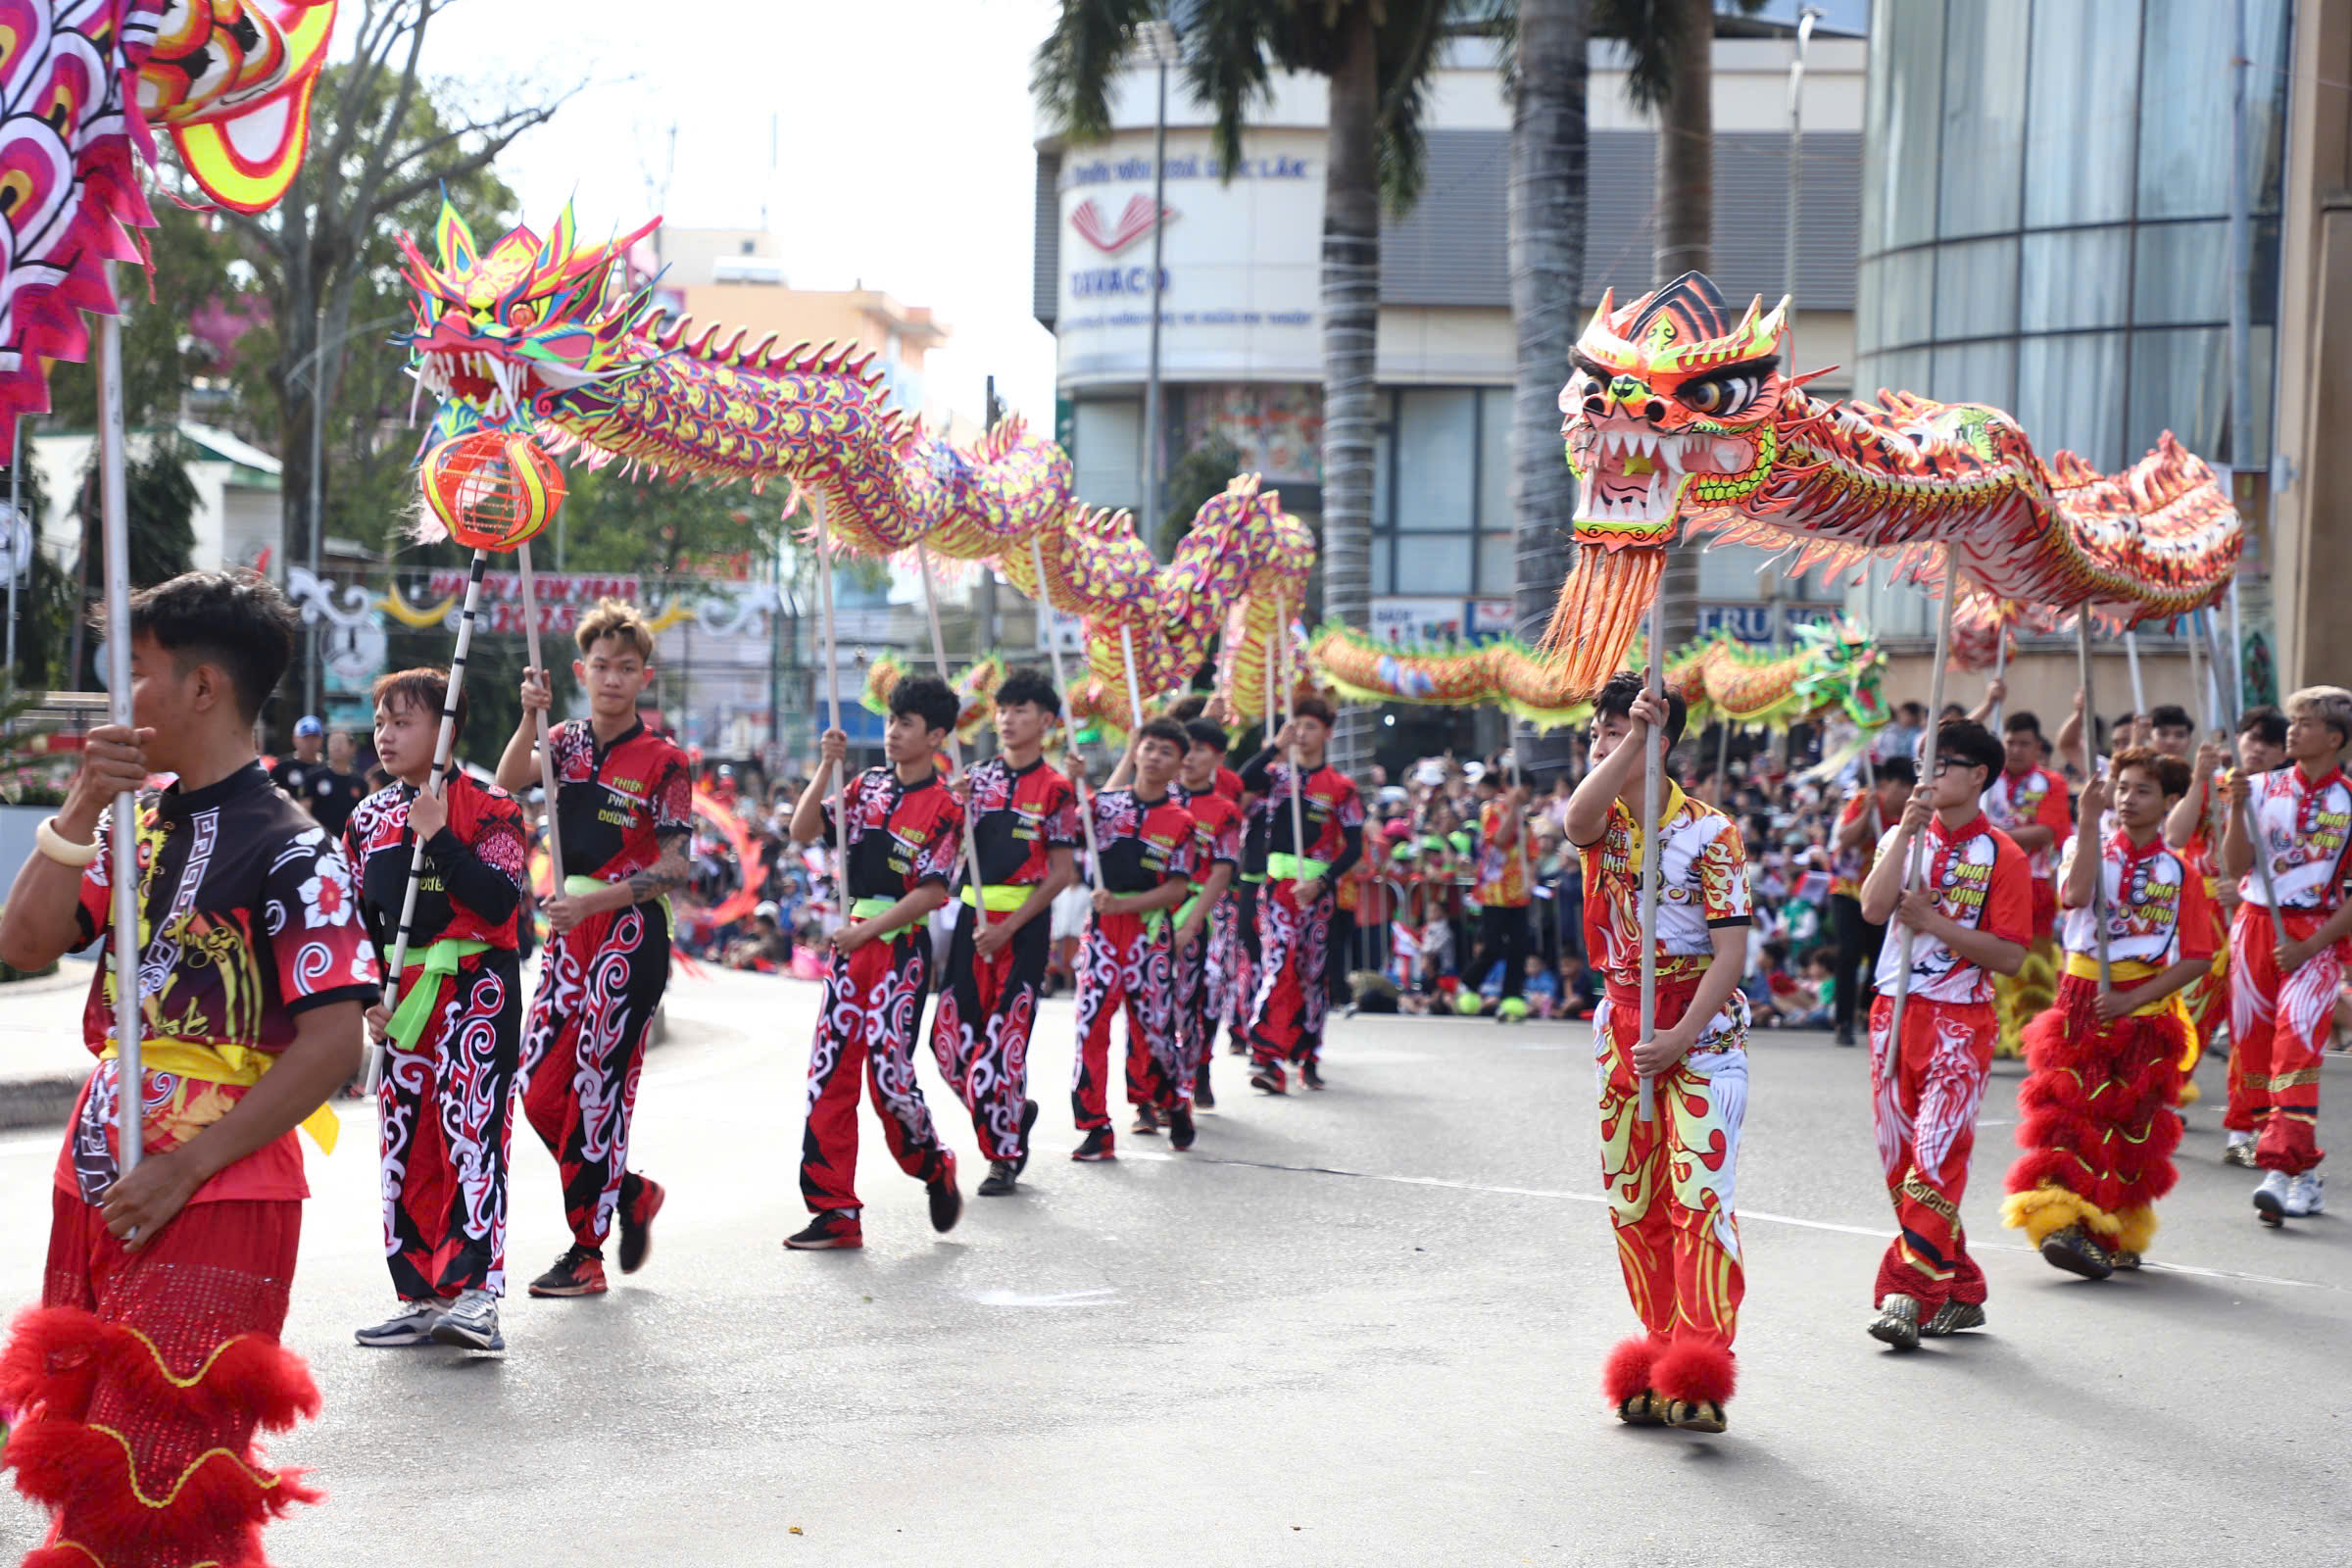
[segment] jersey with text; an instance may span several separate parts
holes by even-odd
[[[1199,792],[1189,791],[1179,785],[1171,792],[1179,804],[1195,816],[1196,828],[1193,876],[1197,883],[1205,879],[1216,862],[1238,867],[1242,853],[1243,815],[1241,807],[1219,789]]]
[[[2103,906],[2110,961],[2133,961],[2163,968],[2180,959],[2209,960],[2216,951],[2214,926],[2201,874],[2185,854],[2168,849],[2159,834],[2143,848],[2119,831],[2102,845]],[[2091,906],[2067,909],[2062,940],[2068,953],[2096,956],[2099,921]],[[2070,875],[2081,840],[2070,839],[2061,863],[2061,887]]]
[[[1477,881],[1473,899],[1483,906],[1524,906],[1531,903],[1523,820],[1520,825],[1521,838],[1506,848],[1498,841],[1508,808],[1502,799],[1489,801],[1482,809],[1476,866]]]
[[[1365,820],[1364,808],[1352,780],[1328,764],[1308,771],[1300,798],[1300,821],[1306,841],[1303,852],[1295,848],[1292,808],[1292,770],[1287,760],[1276,760],[1266,770],[1268,785],[1264,807],[1269,854],[1303,854],[1309,858],[1330,863],[1341,858],[1349,829],[1360,830]]]
[[[1994,827],[2011,836],[2020,827],[2038,826],[2050,829],[2054,836],[2049,846],[2027,853],[2030,874],[2038,881],[2052,878],[2059,857],[2058,846],[2066,843],[2074,828],[2067,786],[2062,777],[2046,768],[2034,767],[2015,777],[2005,772],[1995,774],[1981,798],[1980,806]]]
[[[588,720],[568,720],[554,726],[549,735],[559,792],[558,818],[566,876],[586,875],[612,884],[653,865],[661,858],[662,834],[692,832],[691,773],[685,753],[636,720],[609,745],[599,745]]]
[[[1724,812],[1691,797],[1672,782],[1662,809],[1659,844],[1659,893],[1656,916],[1657,976],[1666,984],[1696,979],[1713,961],[1713,929],[1751,923],[1751,898],[1743,846],[1736,825]],[[1640,883],[1644,835],[1633,812],[1613,800],[1606,828],[1595,843],[1577,847],[1584,872],[1587,949],[1609,979],[1620,985],[1639,985],[1642,961]]]
[[[911,786],[901,781],[894,766],[880,765],[862,771],[848,784],[848,892],[851,900],[887,899],[894,903],[927,882],[950,883],[961,849],[962,808],[935,770]],[[825,811],[826,842],[835,840],[838,796]]]
[[[1041,759],[1017,771],[998,757],[979,761],[969,769],[971,813],[983,883],[992,887],[1036,887],[1049,874],[1051,850],[1074,848],[1081,836],[1075,792],[1068,779]]]
[[[2249,804],[2258,854],[2266,857],[2279,908],[2331,913],[2343,905],[2348,847],[2352,849],[2352,786],[2340,769],[2332,768],[2318,780],[2307,780],[2299,765],[2293,763],[2252,777]],[[2266,907],[2270,902],[2257,868],[2240,879],[2241,899]]]
[[[1170,880],[1190,880],[1195,870],[1197,826],[1195,817],[1172,793],[1153,802],[1143,801],[1133,789],[1102,790],[1091,797],[1103,889],[1118,896],[1149,893]]]
[[[1934,895],[1940,912],[1959,924],[2027,946],[2034,940],[2034,877],[2025,853],[1981,810],[1968,823],[1948,834],[1939,818],[1932,817],[1925,832],[1924,884]],[[1908,952],[1911,963],[1908,996],[1945,1003],[1983,1003],[1993,996],[1992,978],[1984,968],[1963,958],[1941,940],[1925,934],[1914,939],[1897,915],[1889,919],[1875,977],[1881,994],[1891,996]],[[1900,826],[1882,836],[1872,858],[1894,853]]]
[[[527,833],[521,807],[513,797],[461,771],[449,777],[443,798],[449,814],[445,831],[480,867],[513,887],[514,895],[501,911],[488,912],[471,906],[451,886],[463,877],[441,864],[429,843],[410,930],[409,960],[413,962],[434,942],[443,938],[485,942],[494,949],[516,950],[520,896],[527,874]],[[408,814],[416,791],[397,781],[364,800],[345,828],[342,847],[357,878],[369,930],[379,945],[388,948],[396,931],[415,849]]]

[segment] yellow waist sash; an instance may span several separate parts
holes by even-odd
[[[256,1085],[279,1059],[271,1054],[232,1044],[210,1045],[166,1036],[144,1040],[141,1051],[141,1071],[167,1074],[199,1081],[241,1087]],[[323,1103],[300,1124],[323,1153],[333,1153],[339,1137],[339,1123],[331,1103]],[[111,1040],[99,1055],[101,1060],[119,1059],[117,1047]]]
[[[2132,986],[2153,977],[2169,966],[2133,959],[2111,959],[2108,964],[2110,984],[2117,988]],[[2176,1014],[2184,1026],[2193,1027],[2180,989],[2160,1001],[2133,1010],[2132,1016],[2151,1016],[2170,1012]],[[2095,956],[2069,951],[2066,956],[2064,971],[2067,975],[2096,983],[2098,977],[2098,964]]]

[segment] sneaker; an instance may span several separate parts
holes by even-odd
[[[472,1350],[502,1351],[507,1348],[500,1330],[498,1300],[485,1289],[468,1289],[462,1292],[455,1303],[431,1325],[430,1336],[435,1343]]]
[[[2140,1269],[2143,1261],[2142,1254],[2133,1250],[2119,1249],[2110,1252],[2110,1260],[2114,1268],[2119,1271],[2136,1271]]]
[[[1136,1106],[1136,1118],[1131,1128],[1134,1133],[1147,1136],[1157,1136],[1160,1130],[1160,1120],[1155,1107],[1147,1103]]]
[[[1081,1146],[1072,1152],[1071,1157],[1075,1162],[1107,1162],[1115,1159],[1115,1137],[1107,1126],[1090,1130]]]
[[[1682,1430],[1710,1434],[1722,1434],[1728,1429],[1728,1416],[1722,1404],[1711,1400],[1694,1401],[1673,1400],[1666,1405],[1664,1425]]]
[[[1247,1056],[1250,1052],[1245,1035],[1237,1030],[1231,1036],[1228,1047],[1228,1054],[1237,1056]]]
[[[1253,1068],[1249,1080],[1251,1086],[1266,1094],[1278,1096],[1287,1095],[1287,1085],[1282,1068],[1277,1065],[1269,1064],[1265,1066]]]
[[[963,1202],[956,1181],[956,1163],[954,1152],[942,1149],[939,1152],[939,1167],[927,1184],[930,1219],[935,1231],[943,1234],[953,1230],[960,1217]]]
[[[2285,1212],[2287,1217],[2302,1218],[2321,1213],[2324,1207],[2324,1178],[2315,1169],[2289,1178],[2285,1200]]]
[[[1182,1152],[1190,1150],[1196,1141],[1196,1128],[1191,1105],[1179,1102],[1166,1113],[1172,1149]]]
[[[1197,1078],[1194,1100],[1197,1108],[1213,1110],[1217,1104],[1207,1069],[1207,1062],[1203,1061]]]
[[[2287,1201],[2291,1180],[2284,1171],[2268,1170],[2253,1195],[2252,1201],[2262,1222],[2275,1227],[2281,1225],[2288,1212]]]
[[[1838,1031],[1835,1041],[1837,1047],[1849,1049],[1857,1047],[1857,1038],[1851,1029]]]
[[[1013,1162],[1000,1160],[991,1162],[987,1175],[977,1189],[978,1197],[998,1197],[1010,1195],[1015,1189],[1017,1172]]]
[[[1900,1294],[1889,1294],[1880,1302],[1878,1315],[1869,1326],[1871,1336],[1899,1350],[1916,1349],[1921,1337],[1918,1303],[1914,1298]]]
[[[2252,1133],[2230,1132],[2223,1158],[2225,1165],[2250,1169],[2255,1168],[2255,1138]]]
[[[2106,1279],[2113,1271],[2113,1262],[2105,1248],[2076,1225],[2069,1225],[2045,1235],[2039,1245],[2040,1255],[2054,1267],[2091,1280]]]
[[[430,1298],[403,1302],[398,1311],[384,1322],[356,1331],[354,1338],[357,1345],[368,1348],[408,1348],[430,1343],[434,1323],[442,1314],[446,1303]]]
[[[1016,1180],[1024,1171],[1030,1155],[1031,1134],[1040,1112],[1039,1103],[1032,1100],[1024,1100],[1019,1124],[1019,1151],[1011,1164],[1011,1176]]]
[[[650,1179],[632,1176],[635,1186],[633,1195],[624,1194],[618,1212],[618,1264],[622,1274],[632,1274],[640,1269],[650,1255],[653,1243],[651,1225],[665,1201],[665,1188]]]
[[[1982,1303],[1968,1303],[1948,1298],[1920,1330],[1922,1337],[1943,1337],[1959,1331],[1984,1327],[1988,1320]]]
[[[609,1288],[600,1252],[574,1245],[560,1255],[553,1266],[530,1284],[527,1294],[536,1298],[573,1298],[605,1294]]]
[[[862,1248],[861,1221],[856,1213],[846,1210],[833,1209],[817,1212],[808,1227],[785,1240],[783,1244],[787,1249],[800,1250],[856,1250]]]
[[[1616,1413],[1621,1422],[1635,1426],[1656,1426],[1664,1424],[1670,1406],[1668,1401],[1646,1390],[1629,1396],[1618,1404]]]
[[[1326,1089],[1326,1083],[1319,1071],[1318,1064],[1311,1058],[1299,1062],[1300,1076],[1307,1088],[1314,1091],[1320,1091]]]

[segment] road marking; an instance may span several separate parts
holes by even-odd
[[[1006,1290],[993,1290],[976,1293],[972,1298],[980,1304],[1004,1307],[1037,1307],[1052,1308],[1109,1304],[1117,1293],[1112,1287],[1093,1290],[1045,1295],[1029,1295]]]

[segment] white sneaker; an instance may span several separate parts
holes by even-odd
[[[2317,1169],[2290,1178],[2285,1198],[2286,1216],[2299,1218],[2321,1213],[2324,1207],[2324,1180]]]
[[[2288,1206],[2290,1179],[2285,1172],[2274,1169],[2266,1172],[2253,1195],[2252,1201],[2263,1224],[2279,1226],[2291,1211]]]
[[[468,1289],[462,1292],[456,1302],[438,1316],[430,1330],[430,1338],[436,1343],[474,1350],[503,1351],[505,1345],[499,1326],[498,1299],[485,1290]]]
[[[444,1303],[433,1299],[404,1302],[393,1316],[381,1323],[356,1331],[355,1340],[358,1345],[368,1348],[407,1348],[425,1344],[431,1341],[433,1326],[445,1309]]]

